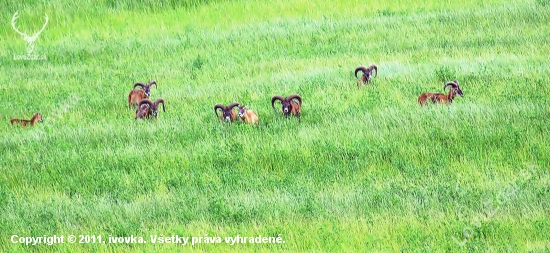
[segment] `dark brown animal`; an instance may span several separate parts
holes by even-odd
[[[22,127],[26,127],[28,125],[33,126],[37,123],[35,122],[42,122],[42,115],[39,113],[35,113],[31,119],[30,120],[18,119],[14,118],[10,120],[10,122],[13,126],[14,123],[20,124]]]
[[[234,102],[226,106],[225,106],[221,104],[217,104],[214,106],[214,110],[216,115],[216,117],[218,117],[223,121],[228,121],[233,122],[235,121],[237,117],[237,113],[233,110],[234,107],[239,106],[239,103],[235,102]],[[222,111],[221,115],[218,115],[218,108]]]
[[[363,74],[362,75],[357,82],[357,86],[360,87],[364,84],[367,85],[372,77],[372,71],[375,70],[376,72],[375,78],[377,75],[377,66],[373,64],[374,65],[369,66],[368,68],[364,66],[360,66],[355,69],[355,75],[357,79],[357,74],[360,70]]]
[[[463,96],[463,93],[460,87],[458,80],[454,80],[445,84],[444,89],[444,91],[447,87],[451,87],[449,91],[446,95],[442,93],[438,93],[426,92],[419,95],[418,99],[418,103],[421,105],[425,105],[429,100],[433,103],[441,103],[448,104],[452,103],[455,98],[456,95]]]
[[[146,103],[142,105],[137,107],[136,111],[136,115],[135,120],[140,119],[144,119],[149,117],[150,111],[150,105],[147,103]]]
[[[156,85],[156,81],[152,80],[147,84],[143,84],[145,83],[138,82],[134,84],[134,90],[131,91],[128,96],[128,107],[132,106],[136,106],[142,100],[150,97],[150,92],[152,85]],[[135,89],[137,87],[141,87],[141,90]]]
[[[138,107],[136,110],[136,115],[135,119],[150,118],[152,117],[157,118],[158,116],[158,107],[161,102],[163,106],[163,111],[166,112],[165,109],[165,103],[163,99],[159,98],[154,102],[149,99],[144,99],[139,102]]]
[[[297,94],[292,94],[285,98],[279,95],[277,95],[273,96],[271,102],[273,110],[274,108],[275,110],[274,103],[277,99],[281,102],[283,115],[286,117],[286,116],[290,115],[299,117],[301,112],[302,100],[302,98]],[[297,100],[298,102],[294,101]]]

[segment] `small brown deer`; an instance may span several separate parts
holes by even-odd
[[[35,113],[31,119],[29,120],[20,119],[14,118],[11,119],[10,122],[13,126],[14,123],[20,124],[22,127],[26,127],[28,125],[33,126],[37,123],[35,122],[42,122],[42,115],[39,113]]]
[[[244,120],[247,124],[258,124],[258,116],[256,112],[252,110],[248,110],[248,107],[246,106],[240,106],[239,104],[238,109],[238,117],[242,120],[240,121]]]

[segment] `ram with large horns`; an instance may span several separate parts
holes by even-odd
[[[363,73],[361,77],[358,79],[357,84],[358,87],[362,86],[363,84],[367,85],[372,77],[372,71],[375,70],[376,72],[374,77],[378,76],[377,75],[378,69],[377,71],[377,66],[373,64],[374,65],[369,66],[368,68],[364,66],[360,66],[355,69],[355,77],[358,78],[357,74],[360,70]]]
[[[425,105],[429,99],[433,103],[443,103],[448,104],[452,103],[456,95],[463,96],[463,93],[460,87],[458,80],[453,80],[455,81],[448,82],[444,85],[444,89],[445,91],[447,87],[450,87],[450,89],[447,95],[446,95],[442,93],[437,93],[425,92],[419,95],[418,99],[418,103],[421,105]]]
[[[150,91],[152,86],[157,84],[156,83],[156,82],[157,81],[153,80],[146,84],[140,82],[136,82],[134,85],[133,90],[129,93],[128,98],[128,107],[132,106],[136,106],[142,100],[150,97]],[[140,87],[142,89],[135,89],[136,87]]]
[[[218,117],[223,121],[228,121],[232,122],[236,121],[237,117],[237,113],[234,111],[234,107],[239,106],[239,103],[235,102],[234,102],[226,106],[222,104],[217,104],[214,106],[214,110],[217,117]],[[218,115],[218,110],[222,111],[221,115]]]
[[[297,94],[292,94],[285,98],[279,95],[277,95],[273,96],[271,100],[272,108],[275,109],[274,104],[276,100],[279,100],[282,106],[282,110],[283,114],[285,117],[289,115],[295,116],[299,117],[300,115],[302,103],[302,98]]]
[[[138,107],[136,110],[136,115],[135,119],[144,118],[149,118],[152,116],[157,119],[158,113],[158,107],[161,102],[163,106],[163,111],[166,112],[165,109],[165,104],[163,99],[161,98],[156,99],[154,102],[149,99],[143,99],[143,100],[139,102]]]

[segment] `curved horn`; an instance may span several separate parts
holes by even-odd
[[[456,88],[458,86],[456,82],[455,84],[454,80],[453,82],[447,82],[444,87],[444,91],[447,87],[448,86],[453,86],[451,87]]]
[[[45,14],[45,20],[46,20],[41,30],[34,34],[33,37],[36,36],[38,36],[45,28],[47,24],[49,19],[47,14]]]
[[[145,84],[140,82],[136,82],[133,87],[135,89],[136,86],[140,86],[143,90],[145,86]]]
[[[363,73],[367,72],[367,70],[364,66],[360,66],[356,68],[355,71],[355,76],[357,79],[357,73],[360,71],[364,72]]]
[[[158,90],[158,86],[155,80],[152,80],[146,85],[150,86],[155,85]]]
[[[162,98],[158,98],[154,103],[157,108],[158,106],[158,104],[161,103],[163,104],[163,111],[166,112],[165,109],[165,104],[163,99]]]
[[[375,78],[377,76],[377,72],[378,72],[377,66],[373,64],[373,65],[370,66],[370,68],[375,70],[376,72]]]
[[[147,99],[143,99],[139,102],[138,107],[138,111],[139,109],[141,106],[141,105],[146,104],[150,105],[149,106],[149,107],[153,107],[154,105],[154,104],[151,100]]]
[[[281,102],[285,100],[282,96],[278,95],[274,95],[276,96],[273,96],[271,101],[272,107],[273,109],[274,107],[274,102],[277,100],[281,101]]]
[[[458,80],[454,80],[454,82],[459,88],[460,86],[459,81]]]
[[[293,99],[297,99],[299,101],[299,105],[302,106],[302,98],[297,94],[291,94],[293,95],[289,95],[286,99],[286,101],[290,102]]]
[[[17,28],[15,24],[15,21],[18,17],[19,19],[18,15],[18,11],[16,11],[13,16],[12,18],[12,22],[11,23],[14,30],[21,35],[25,37],[30,37],[27,34],[20,32]]]
[[[219,117],[218,114],[218,113],[217,109],[221,109],[223,111],[225,108],[225,106],[221,104],[217,104],[214,106],[214,110],[217,117]]]
[[[229,110],[234,110],[232,109],[236,106],[239,106],[239,103],[235,102],[234,102],[230,104],[226,107],[228,111]]]

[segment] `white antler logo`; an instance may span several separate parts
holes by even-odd
[[[15,22],[18,17],[18,12],[14,12],[16,13],[13,15],[11,23],[14,30],[18,33],[24,37],[24,39],[27,43],[27,52],[29,55],[33,52],[34,48],[34,43],[36,39],[37,39],[39,35],[45,28],[48,22],[48,17],[46,13],[45,16],[45,22],[41,30],[34,34],[35,35],[30,36],[18,30],[15,24]]]

